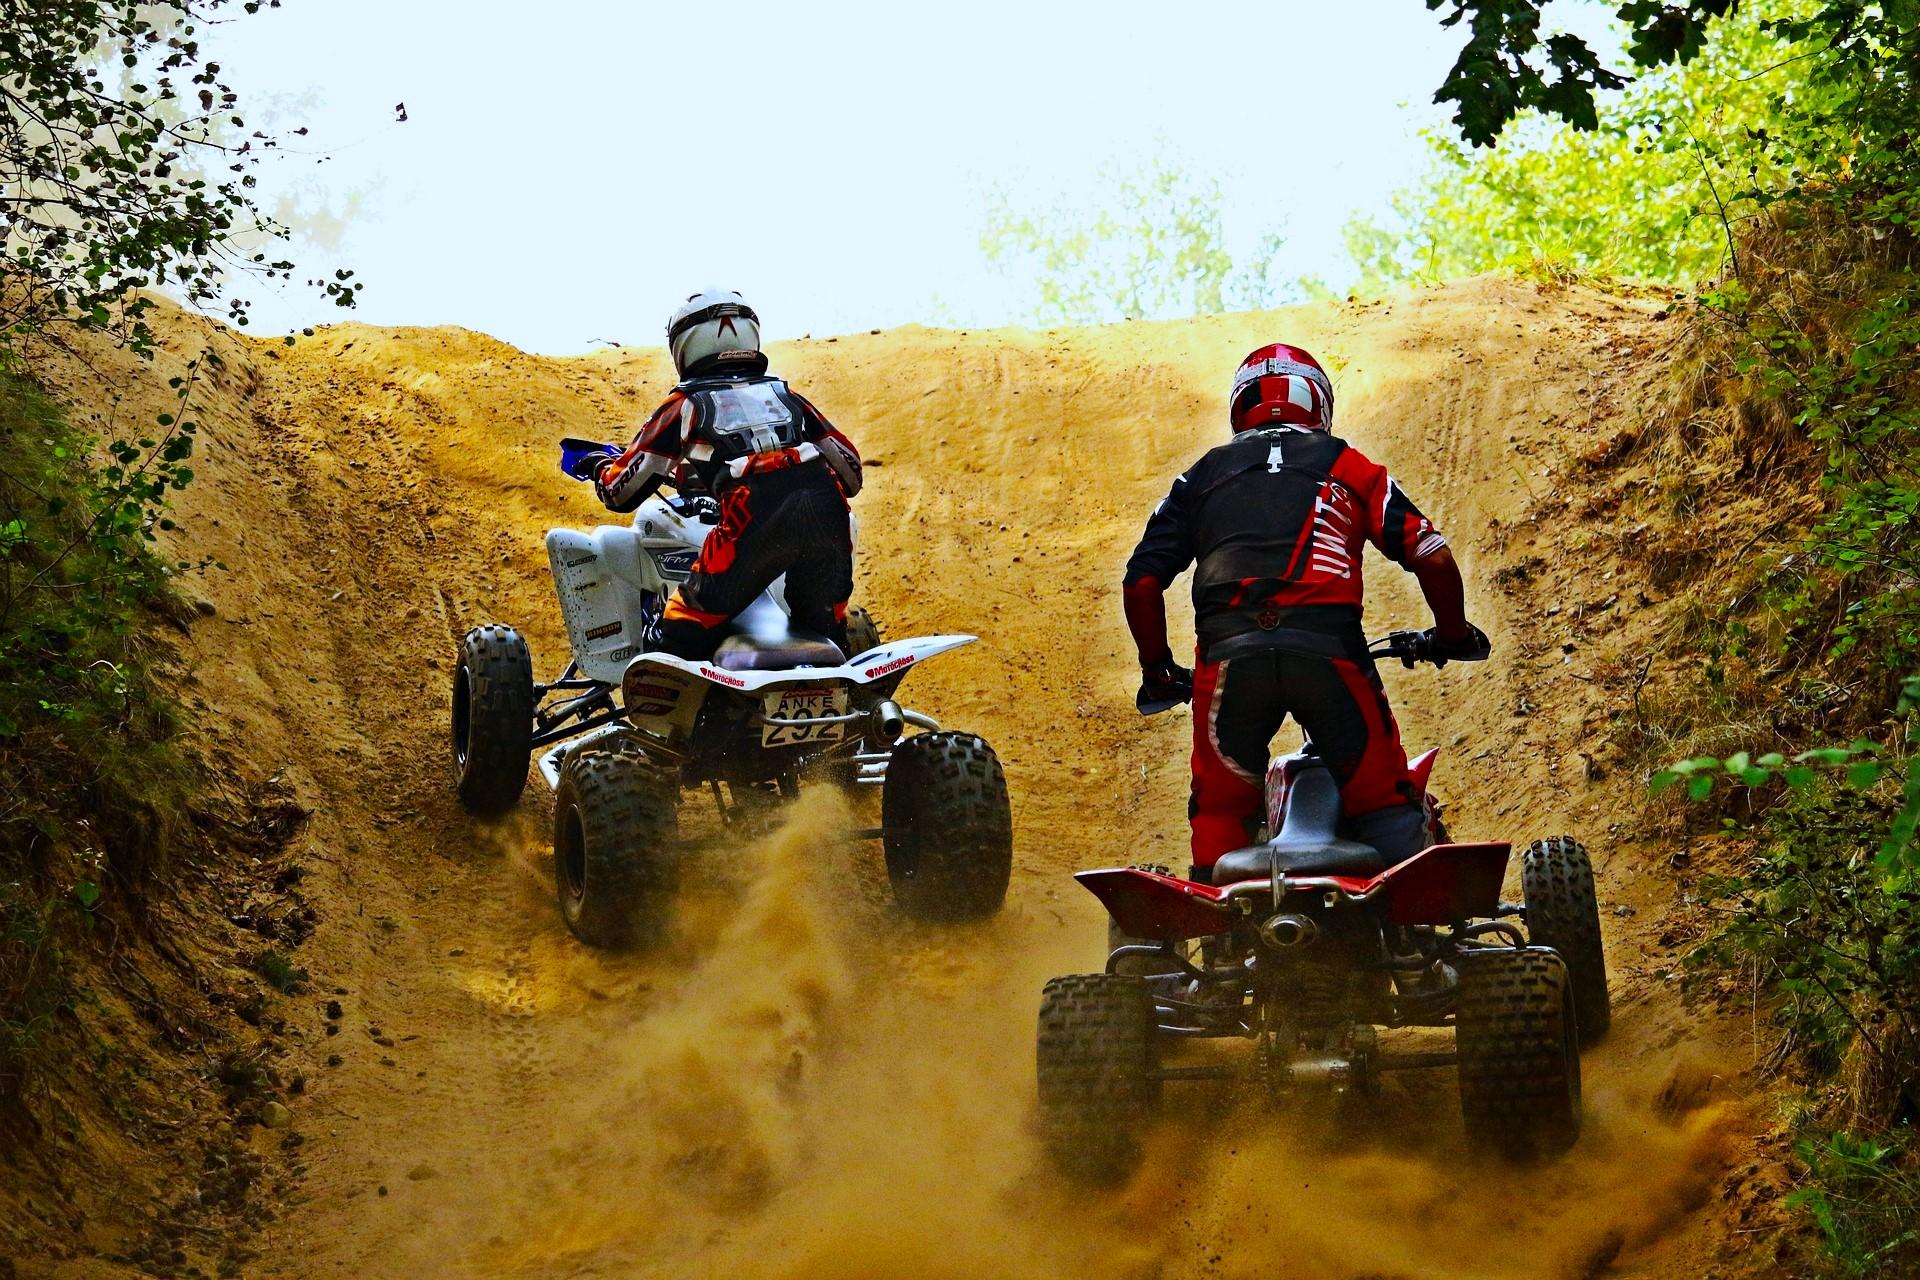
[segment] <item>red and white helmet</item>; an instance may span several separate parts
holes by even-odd
[[[1303,349],[1285,344],[1267,344],[1248,355],[1235,372],[1230,399],[1230,422],[1234,433],[1277,425],[1290,425],[1316,430],[1331,429],[1334,397],[1330,379],[1316,359]]]

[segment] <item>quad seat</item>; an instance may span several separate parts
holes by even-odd
[[[1213,868],[1212,883],[1219,885],[1270,877],[1276,867],[1293,874],[1371,877],[1386,869],[1386,858],[1373,846],[1341,837],[1338,833],[1342,812],[1338,787],[1329,769],[1320,766],[1301,769],[1293,778],[1281,832],[1268,842],[1223,854]]]
[[[824,637],[803,632],[791,631],[779,638],[761,638],[746,634],[734,634],[722,641],[713,657],[714,664],[724,670],[743,671],[788,670],[805,667],[836,667],[844,664],[846,657],[838,646]]]

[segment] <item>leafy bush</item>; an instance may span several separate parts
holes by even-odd
[[[175,607],[164,566],[153,546],[171,526],[167,500],[189,483],[196,428],[189,409],[198,373],[218,359],[209,351],[172,382],[178,401],[142,434],[98,441],[79,437],[22,373],[37,344],[72,328],[104,334],[145,357],[155,350],[147,289],[168,288],[198,307],[224,304],[229,320],[245,325],[248,305],[229,286],[248,275],[285,280],[294,268],[258,249],[281,230],[256,206],[254,170],[277,140],[247,126],[217,64],[203,58],[199,27],[235,6],[228,0],[0,0],[0,772],[13,785],[0,804],[0,1097],[20,1083],[22,1051],[71,993],[62,947],[86,932],[100,912],[137,901],[111,890],[149,883],[182,833],[195,771],[172,742],[177,710],[157,690],[149,670],[151,615]],[[309,284],[350,307],[360,286],[344,271]],[[239,0],[244,13],[278,5],[278,0]]]
[[[1842,1131],[1801,1141],[1795,1152],[1808,1167],[1808,1183],[1789,1195],[1787,1204],[1805,1211],[1815,1224],[1831,1264],[1830,1274],[1849,1279],[1912,1274],[1920,1269],[1920,1170],[1913,1165],[1910,1128],[1898,1143],[1851,1137]]]
[[[167,607],[166,574],[146,542],[161,519],[156,508],[184,470],[156,439],[151,467],[116,462],[100,474],[86,466],[90,443],[73,433],[55,407],[24,379],[0,373],[0,772],[13,784],[0,808],[0,1096],[18,1079],[17,1053],[35,1038],[38,1025],[66,999],[61,943],[88,929],[111,887],[142,883],[160,869],[183,829],[194,775],[172,742],[177,711],[152,684],[142,623],[153,608]]]

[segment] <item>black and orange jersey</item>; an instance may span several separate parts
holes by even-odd
[[[1151,582],[1156,591],[1194,564],[1193,597],[1202,647],[1255,628],[1287,627],[1357,636],[1363,589],[1361,555],[1367,541],[1403,567],[1446,543],[1386,470],[1346,442],[1323,431],[1289,428],[1245,432],[1208,453],[1178,479],[1155,510],[1126,568],[1128,588]]]
[[[614,511],[632,511],[678,468],[687,467],[708,491],[718,493],[731,482],[753,473],[823,459],[845,497],[851,498],[862,485],[862,467],[858,449],[807,400],[776,376],[704,377],[681,383],[649,418],[629,447],[599,469],[597,488],[604,503]]]

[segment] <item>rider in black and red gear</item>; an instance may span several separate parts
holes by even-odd
[[[1143,673],[1142,710],[1192,698],[1194,735],[1190,813],[1194,877],[1205,881],[1221,854],[1245,846],[1260,813],[1270,740],[1291,714],[1334,773],[1356,835],[1394,863],[1420,850],[1425,822],[1396,725],[1362,633],[1362,549],[1366,541],[1415,575],[1437,620],[1426,641],[1436,659],[1485,657],[1487,638],[1466,621],[1462,577],[1445,540],[1383,468],[1331,433],[1332,383],[1311,354],[1277,343],[1253,352],[1236,372],[1229,409],[1234,439],[1212,450],[1178,479],[1154,512],[1127,566],[1123,602]],[[1197,670],[1175,663],[1167,641],[1164,593],[1175,577],[1197,561],[1192,587],[1196,612]]]
[[[719,525],[707,538],[690,577],[666,605],[659,627],[657,648],[684,658],[708,658],[726,634],[727,624],[783,573],[785,596],[794,627],[824,636],[846,651],[846,606],[852,587],[852,546],[848,503],[862,485],[860,453],[813,405],[779,378],[768,375],[756,315],[735,291],[709,291],[691,296],[669,320],[666,337],[681,381],[622,454],[588,458],[601,500],[613,511],[630,512],[671,478],[684,492],[708,492],[718,501]]]

